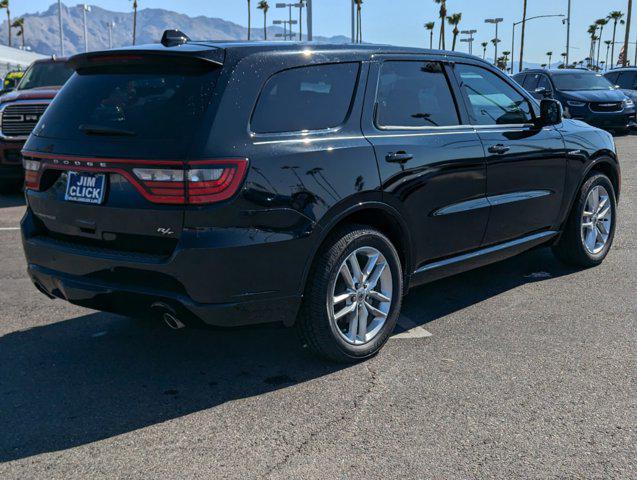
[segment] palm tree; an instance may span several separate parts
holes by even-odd
[[[263,13],[264,23],[263,29],[264,33],[264,40],[267,40],[267,13],[269,9],[269,5],[267,1],[268,0],[260,0],[258,4],[258,9],[262,10]]]
[[[595,42],[597,39],[596,35],[597,31],[597,25],[595,24],[591,24],[593,25],[590,25],[587,31],[591,38],[591,42],[589,50],[589,56],[591,59],[594,58],[594,54]]]
[[[614,52],[616,36],[616,31],[618,23],[624,24],[625,23],[623,19],[624,15],[621,11],[611,11],[607,18],[613,21],[613,31],[611,49],[611,65],[614,64]]]
[[[362,43],[362,8],[363,0],[354,0],[357,9],[356,16],[357,39],[357,43]]]
[[[525,39],[525,27],[527,12],[527,0],[523,0],[523,13],[522,22],[521,39],[520,54],[519,67],[518,71],[523,71],[523,59]]]
[[[446,0],[434,0],[435,3],[440,5],[439,13],[439,17],[441,21],[440,33],[439,42],[439,49],[446,49],[445,38],[445,20],[447,16]]]
[[[9,0],[0,0],[0,9],[6,9],[8,21],[8,46],[10,47],[12,46],[11,35],[11,21],[9,4]]]
[[[459,34],[458,24],[460,23],[462,17],[462,13],[455,13],[447,17],[447,22],[448,20],[449,25],[454,27],[452,31],[453,35],[452,47],[452,51],[455,51],[455,48],[458,34]]]
[[[628,0],[627,12],[626,23],[625,33],[624,46],[624,55],[622,59],[622,67],[626,67],[627,63],[630,33],[631,20],[632,10],[632,0]]]
[[[134,12],[133,19],[133,45],[137,44],[136,43],[136,38],[137,20],[137,16],[138,4],[137,0],[132,0],[133,2],[133,8]]]
[[[509,51],[503,51],[502,54],[503,62],[503,66],[502,70],[506,72],[508,67],[509,55],[512,53]]]
[[[566,68],[569,66],[567,65],[566,64],[566,60],[567,54],[566,52],[562,52],[560,55],[563,59],[561,67],[557,67],[560,68]]]
[[[481,45],[483,48],[483,60],[486,60],[486,53],[488,45],[488,42],[482,42]]]
[[[603,33],[604,26],[608,23],[608,19],[604,18],[596,20],[595,24],[599,27],[600,31],[599,36],[600,41],[598,42],[597,49],[597,58],[596,62],[599,67],[600,52],[601,46],[601,41]]]
[[[608,65],[608,61],[609,53],[612,42],[611,40],[606,40],[604,42],[607,48],[606,49],[606,53],[604,63],[607,67]],[[612,62],[612,57],[611,59],[611,64]]]
[[[424,24],[425,29],[429,31],[430,47],[431,50],[433,47],[433,33],[434,35],[435,22],[428,22]]]
[[[248,17],[248,21],[247,40],[249,41],[251,37],[251,0],[247,0]]]
[[[18,18],[11,24],[11,28],[15,28],[19,29],[19,30],[16,36],[21,37],[21,41],[23,49],[24,49],[25,45],[24,30],[24,18]]]
[[[552,57],[553,56],[553,52],[551,51],[549,51],[545,53],[548,57],[548,65],[549,69],[550,69]]]
[[[540,65],[542,69],[546,68],[548,66],[546,65],[548,64],[544,63]]]

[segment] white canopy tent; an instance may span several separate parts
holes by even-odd
[[[34,61],[45,57],[46,56],[29,51],[0,45],[0,79],[4,77],[9,70],[24,70]]]

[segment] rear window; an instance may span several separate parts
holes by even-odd
[[[22,78],[18,86],[18,90],[25,90],[29,89],[64,85],[73,73],[73,70],[64,62],[59,61],[55,62],[38,62],[31,65]]]
[[[37,136],[61,139],[80,139],[90,137],[97,137],[129,139],[134,142],[140,140],[179,140],[183,143],[192,136],[209,105],[218,75],[218,69],[211,69],[207,66],[188,66],[180,65],[170,69],[167,65],[146,66],[102,67],[79,70],[68,82],[45,113],[35,132]]]
[[[276,133],[326,129],[341,125],[345,120],[351,105],[359,69],[359,63],[344,63],[340,64],[320,65],[289,69],[276,74],[268,80],[258,100],[251,122],[251,130],[256,133]]]

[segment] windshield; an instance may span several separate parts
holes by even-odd
[[[590,72],[582,72],[580,73],[562,73],[553,75],[553,80],[558,90],[565,91],[592,90],[611,90],[615,88],[613,86],[604,76]]]
[[[73,70],[67,67],[66,62],[41,62],[35,63],[27,70],[18,86],[18,90],[25,90],[29,89],[64,85],[73,72]]]

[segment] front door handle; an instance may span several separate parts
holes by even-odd
[[[488,148],[488,152],[494,154],[504,154],[510,151],[510,147],[502,144],[497,144]]]
[[[407,162],[412,159],[413,159],[413,155],[404,151],[400,151],[396,152],[391,152],[386,155],[386,161],[392,163],[398,163],[403,164]]]

